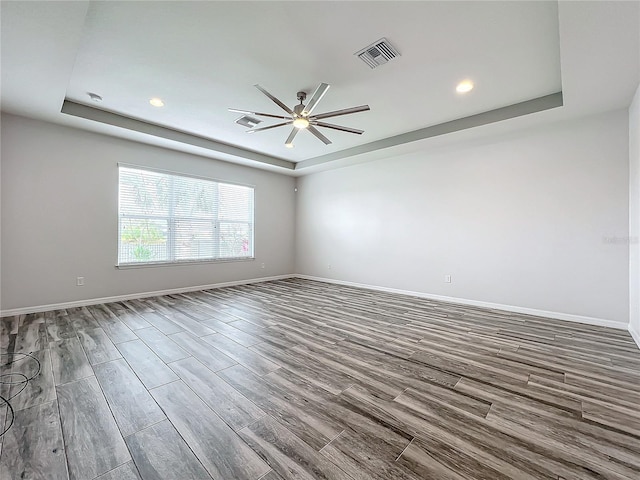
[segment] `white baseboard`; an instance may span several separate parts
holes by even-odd
[[[306,279],[373,290],[395,293],[451,303],[474,306],[505,311],[574,322],[586,324],[626,330],[628,328],[628,324],[611,320],[536,309],[487,302],[454,297],[444,296],[372,285],[299,274],[295,277]],[[637,343],[639,337],[634,337]]]
[[[282,275],[219,283],[128,294],[108,297],[95,298],[75,301],[5,310],[0,310],[0,317],[40,312],[134,299],[195,291],[264,282],[289,278],[300,278],[385,292],[401,294],[452,303],[506,311],[600,326],[628,330],[640,348],[640,332],[633,330],[631,326],[624,323],[605,319],[514,306],[425,293],[339,280],[300,274],[286,274]]]
[[[114,296],[88,299],[61,303],[20,308],[5,310],[0,310],[0,317],[42,312],[54,310],[113,302],[134,299],[189,292],[216,288],[257,283],[296,277],[291,274],[282,275],[256,278],[244,280],[225,282],[213,284],[177,288],[148,292],[144,292]]]
[[[640,347],[640,332],[634,329],[632,325],[630,324],[629,323],[628,330],[631,336],[634,340],[639,349]]]

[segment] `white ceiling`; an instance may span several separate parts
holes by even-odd
[[[638,2],[347,2],[2,2],[2,110],[14,113],[227,160],[257,165],[250,156],[215,148],[216,141],[277,158],[298,162],[344,151],[353,147],[554,93],[563,90],[565,107],[529,116],[532,120],[511,120],[476,130],[485,132],[542,119],[547,121],[627,106],[639,80],[640,9]],[[322,132],[334,142],[327,147],[306,131],[296,136],[296,149],[283,148],[289,126],[249,135],[233,121],[240,115],[226,111],[230,107],[281,114],[278,107],[252,86],[258,83],[292,107],[299,89],[311,93],[320,81],[331,84],[316,113],[369,103],[372,111],[334,118],[330,122],[366,130],[361,136],[326,129]],[[208,147],[199,147],[59,113],[65,96],[70,100],[212,140]],[[352,54],[384,35],[402,53],[399,58],[372,71]],[[456,82],[471,77],[477,87],[464,97],[455,93]],[[150,106],[147,100],[160,96],[167,105],[161,109]],[[91,103],[86,92],[96,92],[105,98],[100,104]]]

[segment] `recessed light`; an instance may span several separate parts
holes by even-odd
[[[158,98],[153,98],[149,100],[149,102],[152,106],[159,107],[163,107],[164,105],[164,103],[162,99]]]
[[[472,81],[468,80],[463,80],[465,81],[462,81],[457,85],[456,90],[459,93],[467,93],[471,91],[474,87],[474,85]]]
[[[285,143],[285,147],[290,149],[295,147],[294,146],[292,143],[291,143]]]
[[[86,94],[89,96],[91,100],[96,102],[100,102],[104,99],[99,95],[95,93],[89,92]]]

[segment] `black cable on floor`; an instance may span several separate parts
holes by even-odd
[[[27,377],[25,374],[17,372],[4,373],[0,374],[0,385],[9,385],[9,389],[15,385],[21,385],[21,388],[12,395],[6,398],[0,394],[0,401],[7,405],[7,415],[11,416],[9,423],[0,434],[0,438],[13,426],[15,418],[15,412],[10,402],[10,400],[14,398],[22,392],[27,386],[29,382],[41,373],[41,363],[36,357],[31,354],[34,352],[26,353],[0,353],[0,357],[5,356],[12,356],[14,358],[8,362],[0,365],[0,368],[5,368],[19,361],[30,358],[36,362],[37,366],[36,372],[31,377]],[[22,377],[22,379],[18,381],[13,380],[14,377]],[[23,356],[20,358],[16,359],[15,356]],[[5,416],[5,425],[7,422]],[[0,407],[3,405],[0,402]]]

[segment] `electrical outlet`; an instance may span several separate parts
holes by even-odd
[[[265,269],[265,263],[261,263],[261,269]]]
[[[76,285],[79,286],[83,286],[85,285],[85,281],[84,277],[77,277],[77,280]]]
[[[452,280],[451,275],[445,275],[445,283],[452,283]]]
[[[331,270],[332,266],[331,268],[331,264],[328,264],[328,270]]]

